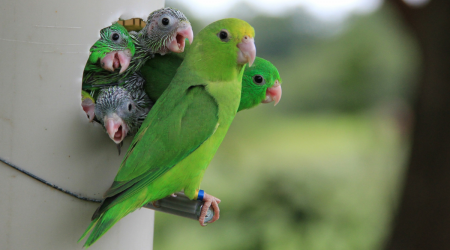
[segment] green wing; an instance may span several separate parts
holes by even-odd
[[[105,195],[106,199],[93,216],[94,219],[109,208],[126,199],[148,185],[169,170],[195,150],[214,133],[218,120],[218,106],[215,100],[206,90],[204,85],[196,85],[185,89],[185,91],[166,91],[158,102],[150,112],[134,139],[128,150],[113,184]]]
[[[181,53],[170,53],[163,55],[156,54],[154,58],[148,61],[141,67],[140,71],[143,77],[146,81],[145,87],[145,91],[152,101],[156,102],[165,90],[169,85],[172,80],[190,48],[189,42],[186,38],[185,50]]]
[[[169,54],[162,56],[158,54],[152,59],[147,61],[141,68],[140,71],[142,75],[146,81],[145,87],[145,91],[152,101],[156,102],[156,101],[162,94],[168,86],[172,80],[177,70],[181,64],[184,59],[184,53],[169,53]]]

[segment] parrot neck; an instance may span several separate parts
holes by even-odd
[[[238,77],[242,70],[244,65],[237,64],[237,49],[235,53],[224,53],[223,50],[212,49],[206,46],[202,46],[198,43],[196,44],[192,44],[183,62],[189,68],[194,71],[200,76],[211,81],[219,81],[224,82],[231,81],[237,77]]]

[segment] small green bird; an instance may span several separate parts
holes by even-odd
[[[119,74],[123,73],[128,68],[131,59],[135,52],[135,46],[127,30],[123,26],[118,23],[114,23],[114,24],[101,30],[100,33],[100,38],[90,49],[91,54],[90,55],[84,70],[87,71],[100,72],[104,70],[110,71],[112,72],[120,68]]]
[[[240,105],[239,104],[238,112],[242,110],[252,108],[262,103],[269,103],[273,101],[276,106],[280,100],[282,95],[281,80],[278,70],[272,63],[264,59],[257,57],[253,65],[245,69],[244,75],[242,81],[242,89]]]
[[[241,81],[246,63],[252,64],[256,54],[254,42],[254,30],[247,22],[232,18],[217,21],[205,27],[194,41],[190,50],[166,91],[161,96],[148,115],[132,142],[111,187],[105,194],[106,198],[93,215],[91,223],[80,240],[92,230],[84,246],[90,246],[119,220],[125,216],[148,203],[165,197],[182,190],[191,199],[196,199],[199,191],[199,187],[205,171],[222,141],[236,113],[240,101]],[[219,199],[205,193],[203,199],[204,203],[199,221],[203,226],[206,213],[211,205],[215,211],[213,222],[219,218]]]
[[[282,93],[281,84],[281,78],[277,69],[272,63],[262,58],[256,57],[252,67],[245,67],[244,75],[242,81],[242,90],[241,99],[238,112],[245,109],[249,109],[256,106],[261,103],[269,103],[275,100],[275,106],[280,101]],[[145,90],[149,96],[155,103],[169,85],[177,70],[183,61],[186,54],[190,47],[187,44],[183,53],[174,53],[162,56],[156,55],[153,59],[148,61],[141,67],[140,72],[146,81]]]
[[[135,52],[127,68],[123,71],[117,71],[114,67],[114,62],[112,67],[105,63],[105,66],[113,71],[104,70],[100,71],[89,70],[84,72],[83,79],[83,86],[89,86],[89,90],[93,90],[94,85],[101,89],[99,85],[115,83],[137,71],[146,61],[150,59],[156,54],[165,54],[171,51],[177,53],[184,52],[185,38],[192,42],[193,38],[193,32],[190,23],[183,13],[173,8],[167,7],[152,12],[148,17],[146,26],[138,32],[128,32],[135,47]]]

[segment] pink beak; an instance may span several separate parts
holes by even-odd
[[[273,101],[275,101],[274,107],[275,106],[279,103],[282,95],[282,89],[280,84],[278,80],[276,80],[273,86],[267,89],[266,92],[266,99],[261,102],[264,103],[269,103]]]
[[[120,70],[119,74],[123,73],[128,67],[130,63],[131,57],[131,53],[129,49],[122,51],[115,51],[107,53],[101,60],[101,65],[104,69],[112,72],[120,68]]]
[[[191,25],[187,22],[182,22],[182,23],[178,29],[174,38],[167,46],[168,49],[173,52],[177,53],[181,53],[184,51],[185,45],[185,41],[186,37],[188,39],[190,44],[192,44],[193,38],[194,37]]]
[[[83,100],[81,105],[87,116],[89,120],[89,122],[92,122],[95,116],[95,105],[92,101],[91,99],[87,98]]]
[[[121,118],[114,113],[111,117],[105,116],[104,120],[105,122],[105,127],[110,138],[117,144],[121,143],[124,138],[126,137],[128,130],[128,128]]]
[[[256,56],[256,48],[254,42],[254,38],[248,37],[250,36],[245,35],[242,40],[237,46],[239,48],[238,57],[238,62],[239,64],[243,64],[248,63],[250,68],[250,66],[252,66]]]

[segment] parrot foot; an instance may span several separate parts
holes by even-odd
[[[205,192],[203,200],[204,204],[203,204],[199,220],[201,226],[205,226],[208,225],[204,223],[205,218],[207,214],[208,209],[212,206],[212,207],[214,211],[214,215],[213,218],[207,224],[212,223],[219,219],[220,214],[220,210],[218,205],[221,201],[221,200],[213,196],[208,194]]]

